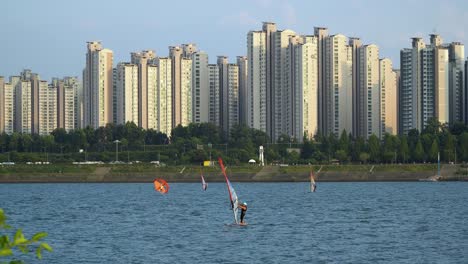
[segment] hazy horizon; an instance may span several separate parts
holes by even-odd
[[[410,37],[423,37],[427,43],[429,34],[438,33],[446,43],[457,41],[468,44],[468,37],[464,30],[468,23],[468,1],[454,0],[441,2],[433,0],[422,2],[414,0],[386,1],[354,0],[342,3],[337,0],[315,3],[311,2],[274,0],[204,1],[193,5],[163,1],[150,1],[138,0],[129,2],[117,1],[105,3],[87,0],[75,2],[53,0],[37,1],[20,0],[18,1],[6,1],[3,15],[0,19],[2,25],[0,32],[4,39],[0,46],[0,76],[18,75],[20,71],[26,68],[40,74],[42,79],[49,80],[53,77],[78,76],[81,80],[81,72],[85,65],[86,41],[101,40],[104,47],[114,51],[114,64],[130,60],[130,52],[151,49],[159,56],[168,56],[168,47],[185,43],[195,43],[199,49],[207,52],[210,58],[210,63],[214,63],[217,55],[227,55],[232,63],[238,55],[246,55],[246,38],[248,30],[261,30],[262,21],[276,22],[278,29],[290,29],[300,34],[312,34],[315,26],[328,27],[330,34],[343,34],[349,37],[359,37],[364,44],[377,44],[380,49],[380,56],[392,59],[395,68],[399,68],[399,50],[411,45]]]

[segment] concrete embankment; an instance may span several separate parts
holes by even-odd
[[[200,174],[195,172],[164,172],[160,171],[148,172],[122,173],[113,172],[112,167],[97,167],[93,172],[85,173],[54,173],[0,174],[0,183],[85,183],[83,182],[96,183],[129,182],[151,182],[156,178],[163,178],[170,182],[200,182]],[[351,182],[374,181],[415,181],[435,175],[433,171],[409,172],[405,171],[399,172],[391,171],[387,172],[383,171],[378,172],[366,171],[326,171],[316,174],[316,180],[320,182]],[[309,181],[309,173],[305,172],[292,172],[286,173],[282,172],[278,166],[268,166],[257,172],[230,172],[229,176],[232,182],[302,182]],[[209,182],[222,182],[224,179],[220,172],[204,172],[205,179]],[[444,176],[443,180],[466,180],[466,177],[463,178],[456,176],[454,170],[446,170],[446,174],[441,174]]]

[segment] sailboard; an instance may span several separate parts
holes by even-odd
[[[235,224],[239,224],[240,220],[239,221],[238,206],[239,203],[237,195],[228,178],[226,172],[222,159],[219,156],[218,161],[222,171],[225,178],[230,200],[233,213],[234,217]]]
[[[208,185],[205,180],[203,176],[203,175],[202,171],[200,177],[201,175],[202,186],[202,188],[205,192],[206,190]]]
[[[315,192],[316,188],[316,183],[314,177],[313,171],[311,171],[310,174],[310,192]]]

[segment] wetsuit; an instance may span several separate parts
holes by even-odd
[[[240,210],[241,208],[241,213],[240,222],[243,223],[244,221],[245,214],[247,210],[247,206],[240,204],[242,205],[239,205]]]

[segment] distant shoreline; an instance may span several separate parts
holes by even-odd
[[[0,183],[150,183],[156,178],[163,178],[170,182],[178,182],[183,183],[200,182],[200,167],[183,168],[179,171],[171,168],[167,169],[151,169],[153,170],[134,169],[134,171],[119,170],[114,167],[103,166],[92,168],[84,168],[68,172],[34,172],[0,173]],[[316,181],[321,182],[415,182],[433,176],[434,172],[431,170],[417,171],[360,171],[342,170],[340,171],[324,171],[316,174]],[[269,166],[261,169],[255,168],[249,171],[249,169],[228,171],[231,182],[308,182],[310,179],[308,167],[294,167],[289,171],[285,171],[275,166]],[[468,181],[467,175],[458,175],[455,169],[443,171],[442,181]],[[207,182],[223,182],[224,179],[216,168],[206,169],[203,174]]]
[[[98,165],[80,165],[64,164],[32,165],[20,164],[8,166],[0,166],[0,183],[100,183],[151,182],[156,178],[163,178],[170,182],[200,182],[200,174],[202,173],[208,182],[223,182],[224,180],[218,167],[203,167],[195,165],[165,166],[160,167],[153,164],[141,163],[142,164]],[[320,182],[374,182],[397,181],[417,181],[433,176],[437,173],[437,166],[433,164],[397,164],[379,165],[366,164],[362,165],[315,165],[269,166],[262,167],[256,166],[227,166],[227,172],[232,182],[310,182],[310,172],[314,171],[316,180]],[[450,165],[444,164],[441,169],[442,181],[468,180],[467,168],[459,165]]]

